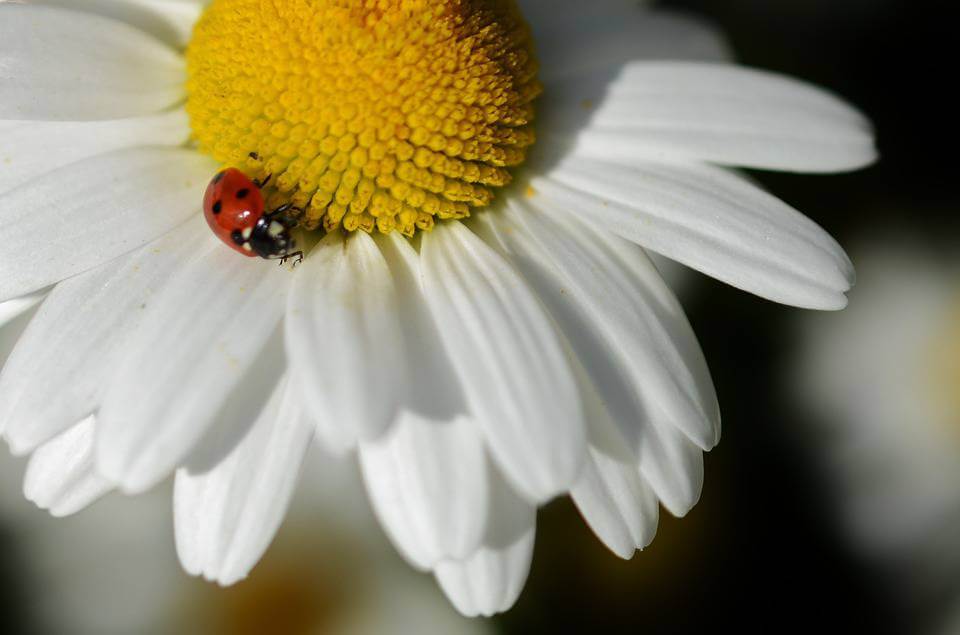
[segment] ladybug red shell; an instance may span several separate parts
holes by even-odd
[[[237,168],[228,168],[214,175],[204,194],[203,206],[205,219],[215,235],[234,250],[247,256],[285,260],[303,254],[295,251],[295,244],[290,232],[296,224],[285,214],[293,209],[292,205],[286,205],[266,213],[264,200],[261,190],[262,185],[252,180]]]

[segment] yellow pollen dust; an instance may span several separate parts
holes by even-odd
[[[513,0],[213,0],[199,21],[187,51],[189,117],[200,150],[257,178],[272,177],[264,192],[270,207],[292,202],[305,229],[399,231],[408,236],[432,228],[437,219],[466,218],[472,208],[490,204],[495,189],[511,182],[508,168],[521,164],[533,140],[534,99],[541,93],[531,35]]]

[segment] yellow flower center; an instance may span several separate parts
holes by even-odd
[[[521,164],[533,139],[533,101],[541,91],[530,33],[513,0],[213,0],[199,21],[187,51],[188,114],[200,150],[257,178],[273,177],[265,192],[270,207],[290,202],[299,209],[301,227],[412,233],[430,229],[437,219],[462,218],[493,200],[494,189],[510,182],[509,168]]]

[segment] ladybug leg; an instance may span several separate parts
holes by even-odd
[[[287,260],[291,259],[295,259],[292,265],[294,268],[303,261],[304,256],[302,251],[296,251],[280,258],[280,265],[283,266]]]
[[[272,174],[268,175],[262,181],[256,180],[256,179],[252,181],[260,190],[267,185],[270,181],[272,177]]]

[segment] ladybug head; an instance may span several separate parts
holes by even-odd
[[[259,256],[266,259],[279,259],[287,257],[295,250],[295,243],[291,234],[292,225],[284,218],[271,218],[265,215],[261,217],[253,228],[233,232],[231,237],[236,244],[245,250],[254,252]]]

